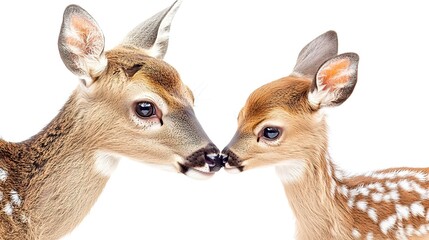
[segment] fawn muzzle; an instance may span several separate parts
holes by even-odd
[[[244,168],[241,164],[241,161],[237,155],[227,147],[223,149],[222,152],[218,157],[222,163],[225,168],[225,170],[232,172],[237,172],[234,170],[238,170],[239,172],[243,171],[243,167]]]

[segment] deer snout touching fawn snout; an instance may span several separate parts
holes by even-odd
[[[238,128],[233,138],[223,151],[223,157],[228,160],[225,167],[227,171],[238,172],[262,166],[274,166],[281,180],[290,205],[296,217],[296,235],[299,240],[320,239],[429,239],[429,168],[395,168],[376,171],[359,176],[347,176],[332,162],[328,152],[327,126],[323,109],[340,105],[351,95],[357,81],[358,57],[355,53],[337,54],[337,36],[335,32],[329,31],[315,39],[303,48],[299,55],[293,72],[288,76],[269,83],[255,90],[248,98],[238,117]]]
[[[174,68],[162,60],[167,50],[171,22],[181,2],[176,2],[169,7],[150,18],[131,31],[121,44],[109,51],[104,51],[104,36],[99,26],[87,12],[78,6],[71,5],[65,9],[58,45],[61,57],[67,68],[82,81],[57,116],[38,134],[25,141],[17,143],[8,142],[0,139],[0,239],[57,239],[69,232],[83,219],[97,199],[118,162],[119,158],[123,156],[127,158],[163,167],[167,166],[191,177],[204,178],[209,177],[221,167],[217,157],[219,151],[207,136],[197,120],[193,110],[194,98],[191,91],[182,81]]]

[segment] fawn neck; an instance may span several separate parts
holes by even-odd
[[[277,166],[276,170],[283,183],[285,192],[291,207],[296,217],[297,239],[320,239],[323,235],[323,239],[353,239],[351,235],[352,222],[346,200],[343,196],[337,193],[337,186],[341,185],[341,178],[336,177],[338,172],[329,157],[327,150],[327,141],[325,137],[325,144],[315,146],[313,151],[309,151],[306,161],[306,165],[298,180],[292,181],[284,177],[290,174],[291,166],[287,165],[283,166]]]
[[[74,228],[84,217],[98,198],[108,179],[108,175],[95,171],[97,156],[103,155],[106,164],[110,164],[112,167],[116,166],[117,159],[99,153],[96,139],[103,132],[101,126],[93,126],[97,121],[90,121],[91,115],[85,108],[85,100],[81,99],[77,90],[52,122],[41,132],[27,141],[20,143],[26,154],[20,160],[25,164],[33,165],[32,171],[28,173],[29,180],[27,190],[23,196],[23,204],[22,208],[28,219],[28,223],[36,238],[45,239],[57,239]],[[98,129],[98,133],[94,133],[93,129]]]

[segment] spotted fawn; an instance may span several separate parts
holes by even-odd
[[[336,32],[330,31],[313,40],[302,49],[292,73],[288,76],[261,86],[250,95],[238,116],[238,128],[234,136],[222,153],[227,162],[225,167],[227,171],[238,172],[262,166],[274,166],[281,180],[290,205],[296,217],[296,235],[298,240],[323,239],[399,239],[429,239],[429,168],[392,168],[354,176],[347,176],[331,160],[328,149],[327,125],[323,109],[340,105],[350,97],[356,84],[359,58],[356,53],[346,53],[338,55],[338,42]]]

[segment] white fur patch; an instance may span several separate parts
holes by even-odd
[[[360,239],[361,235],[359,231],[357,229],[353,229],[352,232],[352,236],[356,239]]]
[[[0,181],[4,182],[5,181],[6,181],[8,174],[4,169],[0,168]]]
[[[374,193],[370,196],[372,196],[372,200],[376,203],[377,203],[381,202],[383,198],[383,194],[381,193]]]
[[[227,162],[225,165],[224,170],[229,173],[236,174],[234,173],[238,173],[242,172],[236,167],[233,167]]]
[[[425,182],[429,180],[429,178],[428,174],[422,172],[409,170],[399,170],[397,171],[387,172],[381,173],[375,172],[371,172],[364,175],[364,176],[371,177],[379,179],[386,179],[405,178],[415,178],[421,182]]]
[[[366,240],[373,240],[374,238],[374,236],[372,232],[369,232],[367,235]]]
[[[397,215],[400,220],[404,219],[408,219],[410,215],[410,208],[407,206],[402,205],[398,204],[395,205]]]
[[[11,203],[7,203],[4,207],[3,210],[6,214],[7,215],[12,215],[13,211],[13,205],[12,207]]]
[[[368,214],[369,218],[375,222],[376,224],[378,221],[378,217],[375,209],[373,208],[369,208],[368,210]]]
[[[348,197],[349,190],[346,185],[342,185],[338,190],[343,196]]]
[[[356,207],[360,210],[365,212],[366,210],[367,212],[368,207],[368,203],[365,201],[360,201],[356,202]]]
[[[20,206],[21,204],[21,198],[19,194],[14,190],[13,189],[10,193],[11,203],[16,206]]]
[[[94,170],[98,173],[104,176],[109,177],[110,177],[113,172],[116,168],[118,164],[119,160],[119,157],[112,154],[106,152],[98,151],[95,155]]]
[[[420,202],[415,202],[410,205],[411,212],[413,216],[420,216],[424,217],[425,214],[423,213],[425,212],[424,207]]]
[[[316,107],[321,106],[319,105],[324,106],[332,100],[336,98],[335,93],[334,91],[324,90],[316,90],[317,89],[314,90],[308,94],[308,99],[311,105],[312,105]],[[323,87],[320,88],[323,89]]]
[[[215,174],[213,173],[199,171],[191,168],[189,168],[188,171],[186,171],[185,175],[192,178],[199,180],[205,180],[213,176]]]
[[[397,216],[393,215],[391,216],[390,216],[386,219],[382,221],[381,220],[380,227],[381,231],[385,234],[387,234],[388,231],[394,227],[397,220]]]
[[[306,165],[305,160],[285,160],[287,161],[283,161],[281,165],[276,166],[276,171],[280,178],[282,182],[282,183],[289,184],[297,181],[301,179],[301,178],[304,174],[306,169]]]

